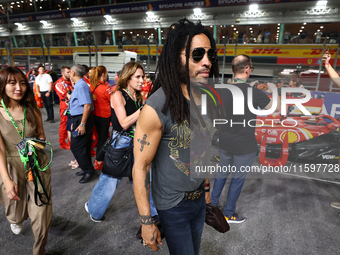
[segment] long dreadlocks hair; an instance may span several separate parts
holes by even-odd
[[[199,21],[196,25],[185,18],[170,26],[170,30],[168,33],[166,41],[162,50],[156,70],[156,74],[158,71],[158,75],[154,83],[150,95],[154,93],[158,89],[162,87],[166,96],[166,101],[161,113],[166,114],[169,108],[173,123],[175,121],[179,124],[183,122],[186,118],[190,121],[190,109],[183,94],[181,87],[181,80],[179,76],[182,66],[180,54],[185,47],[186,56],[185,73],[185,83],[190,94],[189,60],[191,43],[193,36],[200,34],[204,34],[210,39],[211,48],[216,49],[216,44],[212,36],[208,30],[204,28]],[[216,60],[211,67],[209,78],[218,78],[219,76],[218,64]]]

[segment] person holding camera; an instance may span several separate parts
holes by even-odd
[[[60,117],[59,138],[60,148],[70,150],[70,141],[69,139],[67,144],[66,141],[67,137],[68,139],[66,125],[67,127],[67,117],[66,113],[68,108],[68,103],[67,94],[68,92],[72,92],[72,85],[70,79],[70,67],[66,66],[62,66],[61,71],[62,77],[56,81],[55,86],[55,90],[60,100]]]
[[[29,137],[41,140],[45,140],[45,135],[43,125],[41,112],[34,100],[34,95],[26,77],[18,68],[12,67],[8,67],[0,71],[0,97],[1,101],[0,108],[0,202],[5,209],[6,217],[10,225],[12,232],[17,235],[23,231],[23,222],[30,216],[34,238],[33,255],[41,255],[45,254],[45,247],[47,240],[52,217],[51,188],[51,170],[48,166],[48,159],[43,150],[30,147],[33,151],[36,157],[29,156],[25,153],[27,146],[26,142]],[[38,205],[35,193],[38,183],[30,178],[30,171],[26,171],[27,166],[26,164],[27,156],[29,161],[33,159],[35,164],[46,167],[42,170],[33,168],[34,175],[38,174],[40,176],[38,192],[40,193],[39,198],[41,199],[42,195],[48,199]]]

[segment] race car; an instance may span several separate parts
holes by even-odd
[[[294,111],[294,107],[290,106],[287,116],[276,115],[260,116],[257,117],[257,125],[255,131],[256,138],[260,148],[259,162],[263,165],[280,166],[285,166],[288,160],[295,161],[299,160],[306,161],[311,161],[321,163],[338,163],[339,159],[340,123],[334,118],[326,114],[315,113],[311,116],[306,116],[288,113]]]

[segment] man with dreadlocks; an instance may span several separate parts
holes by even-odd
[[[160,232],[153,223],[150,213],[149,195],[150,189],[150,163],[152,171],[152,194],[164,232],[170,254],[183,254],[188,255],[199,254],[200,243],[205,219],[205,210],[206,206],[204,192],[204,179],[198,179],[190,178],[188,168],[190,160],[190,104],[199,104],[199,96],[190,96],[190,78],[211,78],[219,76],[215,41],[207,29],[203,27],[201,23],[195,24],[184,18],[171,26],[157,66],[158,76],[154,82],[152,90],[138,120],[135,134],[134,149],[135,160],[133,170],[134,191],[142,225],[142,232],[143,244],[154,250],[159,250],[158,244],[162,244]]]

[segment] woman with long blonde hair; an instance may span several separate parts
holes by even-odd
[[[110,121],[111,113],[110,105],[111,89],[110,85],[107,81],[107,69],[103,66],[98,66],[91,69],[90,83],[91,85],[90,88],[92,93],[94,105],[94,109],[93,113],[94,117],[94,124],[96,128],[98,135],[97,152],[101,149],[107,139]],[[95,162],[93,167],[97,170],[101,170],[103,165],[104,154],[97,153]]]
[[[134,132],[135,124],[139,116],[140,110],[138,110],[142,105],[144,103],[144,99],[141,93],[145,75],[144,68],[140,63],[136,62],[130,62],[125,64],[120,73],[117,86],[117,91],[112,95],[111,100],[111,118],[113,129],[117,131],[124,129],[130,132],[131,128]]]
[[[141,94],[142,87],[144,80],[145,74],[143,66],[137,62],[130,62],[125,64],[120,73],[117,88],[111,97],[111,119],[113,130],[113,132],[121,132],[123,129],[130,133],[129,137],[133,136],[136,122],[139,116],[144,100]],[[101,222],[104,218],[104,214],[114,194],[116,189],[122,178],[115,178],[105,174],[101,173],[99,180],[92,192],[91,198],[85,205],[85,210],[89,213],[92,220],[96,222]],[[152,216],[156,216],[157,212],[153,204],[151,206]],[[150,202],[152,202],[152,197]]]

